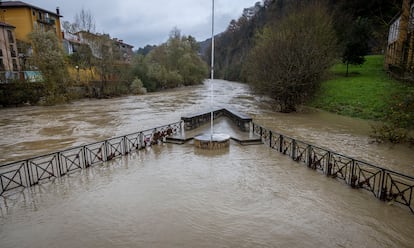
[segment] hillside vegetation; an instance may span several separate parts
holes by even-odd
[[[339,114],[366,119],[377,120],[383,120],[388,114],[389,108],[394,96],[405,92],[408,86],[391,78],[383,69],[383,55],[366,56],[366,62],[360,66],[350,66],[350,74],[346,78],[346,66],[341,63],[336,64],[331,70],[330,78],[322,83],[319,91],[309,105]]]
[[[366,56],[366,62],[361,66],[351,66],[349,76],[346,78],[346,66],[341,63],[332,67],[330,78],[322,83],[320,88],[313,100],[308,103],[310,106],[322,109],[342,115],[372,120],[380,121],[378,125],[373,126],[372,135],[378,142],[388,141],[394,143],[408,142],[414,145],[414,85],[410,83],[401,82],[391,78],[383,69],[383,55],[375,55],[373,56]]]

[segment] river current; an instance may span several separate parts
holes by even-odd
[[[340,182],[323,176],[263,146],[241,146],[233,142],[227,152],[214,154],[196,149],[189,144],[180,146],[171,144],[160,145],[23,191],[0,200],[0,247],[413,247],[414,217],[407,209],[380,201],[368,193],[352,189]],[[69,104],[50,107],[26,107],[0,110],[0,160],[1,164],[138,131],[178,121],[182,115],[203,111],[210,105],[209,83],[203,85],[144,95],[100,100],[82,100]],[[252,116],[254,121],[267,128],[313,144],[393,170],[414,176],[414,154],[412,148],[373,143],[369,135],[372,122],[340,116],[313,109],[305,109],[299,113],[285,114],[273,112],[271,100],[253,95],[247,86],[239,83],[214,80],[214,107],[227,107]]]

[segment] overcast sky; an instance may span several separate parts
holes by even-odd
[[[22,1],[49,11],[55,12],[56,7],[60,7],[60,12],[63,17],[61,21],[68,21],[73,22],[75,15],[83,9],[91,12],[95,19],[96,27],[96,32],[103,33],[108,33],[113,38],[118,38],[129,44],[133,45],[137,49],[148,44],[153,45],[157,45],[166,41],[171,30],[176,27],[180,30],[183,35],[193,35],[199,42],[211,36],[211,10],[212,0],[111,0],[22,0]],[[241,15],[244,8],[250,7],[260,0],[215,0],[216,9],[215,14],[215,33],[219,33],[225,30],[232,19],[238,19]]]

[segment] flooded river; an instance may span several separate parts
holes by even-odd
[[[198,150],[188,144],[182,146],[167,144],[138,152],[124,158],[37,186],[0,200],[0,247],[381,247],[411,247],[414,243],[414,217],[408,209],[381,202],[368,193],[354,190],[344,184],[318,174],[263,146],[242,146],[232,143],[228,151],[218,154]],[[103,100],[84,100],[65,105],[50,107],[27,107],[0,110],[0,164],[4,163],[158,126],[178,121],[182,115],[205,110],[210,104],[209,84],[165,92]],[[301,113],[283,114],[272,112],[271,101],[253,95],[245,84],[215,80],[214,107],[229,107],[253,117],[254,121],[275,131],[363,160],[414,176],[414,151],[407,147],[374,144],[369,136],[371,122],[343,117],[316,110],[305,110]]]

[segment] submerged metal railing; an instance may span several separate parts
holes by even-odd
[[[413,214],[414,212],[414,203],[413,199],[414,195],[414,177],[409,176],[362,161],[301,141],[295,139],[288,136],[277,133],[263,127],[253,122],[253,132],[261,137],[263,142],[284,155],[290,156],[294,161],[305,164],[309,168],[319,171],[323,174],[342,181],[354,188],[366,190],[370,192],[377,198],[384,201],[392,201],[408,207]]]
[[[6,192],[21,188],[26,188],[38,184],[44,180],[61,177],[75,171],[85,169],[91,166],[108,161],[121,156],[157,143],[164,140],[166,136],[182,132],[182,121],[175,123],[122,136],[111,138],[106,140],[61,151],[24,160],[3,165],[0,166],[0,197]]]
[[[372,193],[377,198],[384,201],[392,201],[407,206],[414,214],[414,177],[409,176],[340,154],[336,152],[307,143],[272,131],[252,122],[253,133],[260,137],[265,144],[281,153],[290,157],[295,161],[303,164],[312,169],[320,172],[325,175],[342,181],[354,188],[365,190]],[[167,136],[184,132],[184,120],[175,123],[122,136],[112,138],[102,141],[24,160],[7,164],[0,166],[0,196],[7,192],[22,188],[31,187],[49,179],[58,178],[68,174],[130,153],[165,140]]]

